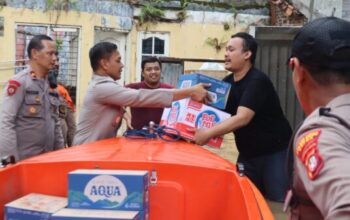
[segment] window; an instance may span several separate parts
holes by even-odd
[[[144,58],[145,57],[150,56],[154,56],[159,57],[168,56],[169,40],[169,34],[167,33],[156,33],[154,32],[150,33],[144,32],[140,32],[138,36],[138,47],[137,66],[136,71],[137,81],[141,81],[141,63]]]

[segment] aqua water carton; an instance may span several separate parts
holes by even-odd
[[[51,220],[140,220],[139,213],[138,211],[130,211],[108,210],[104,210],[82,209],[73,209],[65,208],[67,209],[62,209],[57,212],[53,214]]]
[[[89,209],[114,210],[144,211],[144,216],[148,216],[149,202],[149,178],[148,171],[124,170],[112,170],[82,169],[73,171],[68,174],[68,208]],[[141,215],[140,219],[144,219]]]
[[[31,193],[18,199],[11,202],[5,205],[5,220],[50,220],[52,214],[63,208],[67,207],[67,198],[47,195],[39,194],[35,193]]]
[[[182,137],[186,139],[193,140],[194,136],[194,132],[187,130],[190,128],[210,128],[219,123],[229,118],[230,118],[230,114],[224,112],[210,106],[200,103],[194,101],[190,99],[183,99],[178,101],[173,102],[171,108],[165,108],[163,112],[160,124],[172,128],[177,129]],[[222,137],[211,138],[207,145],[218,148],[221,146],[223,139]]]
[[[178,88],[188,88],[197,84],[202,83],[209,83],[212,85],[207,89],[212,100],[212,101],[207,104],[220,109],[225,109],[227,101],[231,87],[231,84],[199,73],[194,73],[192,74],[185,74],[180,76],[178,83]]]

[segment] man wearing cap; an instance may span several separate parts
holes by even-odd
[[[49,70],[53,68],[56,58],[56,51],[55,42],[49,37],[45,35],[38,35],[33,37],[29,43],[27,50],[29,58],[29,64],[27,68],[13,77],[7,84],[3,101],[2,107],[0,127],[0,157],[12,155],[18,160],[22,160],[40,154],[58,149],[63,148],[63,139],[58,116],[58,107],[59,103],[57,90],[50,88],[47,75]]]
[[[139,107],[165,107],[170,106],[172,101],[190,97],[197,101],[205,101],[209,98],[208,93],[205,87],[209,85],[200,84],[186,89],[153,89],[155,90],[144,89],[136,90],[123,87],[116,82],[120,77],[122,70],[124,66],[121,61],[121,57],[116,45],[108,42],[101,42],[92,47],[89,53],[91,66],[94,72],[92,79],[89,85],[87,93],[81,108],[79,120],[76,134],[74,138],[73,145],[81,144],[103,139],[115,137],[118,127],[116,120],[124,113],[124,106]]]
[[[294,158],[294,164],[290,161],[289,166],[293,174],[291,181],[292,190],[286,200],[286,205],[290,203],[291,209],[290,218],[299,220],[334,219],[350,219],[350,125],[350,22],[334,17],[327,17],[315,20],[305,25],[294,38],[292,49],[292,55],[289,61],[290,67],[293,71],[293,81],[297,96],[307,117],[303,123],[296,131],[290,150]]]

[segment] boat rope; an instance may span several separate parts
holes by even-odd
[[[128,138],[139,139],[153,139],[158,137],[159,138],[165,141],[172,142],[177,141],[181,139],[180,132],[176,129],[164,126],[160,126],[151,122],[150,121],[150,126],[146,126],[142,128],[144,129],[139,130],[135,129],[130,130],[126,130],[123,135],[124,136]]]

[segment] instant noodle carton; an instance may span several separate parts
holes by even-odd
[[[230,114],[224,112],[210,106],[200,103],[194,101],[190,99],[184,99],[177,101],[173,102],[171,108],[165,108],[163,112],[160,124],[172,128],[177,129],[180,133],[181,137],[186,139],[193,140],[194,132],[187,130],[190,128],[211,128],[216,124],[230,117]],[[208,145],[213,147],[220,148],[223,140],[222,136],[210,139]]]
[[[206,88],[212,100],[207,104],[220,109],[225,109],[225,108],[231,87],[231,84],[228,83],[202,74],[196,73],[192,73],[194,74],[185,74],[180,76],[178,83],[178,88],[188,88],[195,85],[199,83],[204,83],[211,84],[210,88]]]
[[[148,219],[149,199],[149,178],[148,171],[126,170],[112,170],[82,169],[73,171],[68,174],[68,208],[89,209],[114,210],[141,211],[140,219]]]
[[[62,209],[54,214],[52,216],[51,220],[105,220],[140,220],[138,211],[128,211],[108,210],[104,210],[82,209],[71,209],[65,208],[67,209]]]
[[[18,199],[11,202],[5,205],[5,220],[51,220],[51,215],[61,209],[65,208],[67,205],[67,198],[47,195],[39,194],[35,193],[31,193]]]

